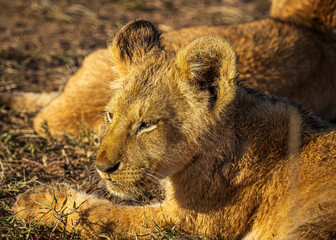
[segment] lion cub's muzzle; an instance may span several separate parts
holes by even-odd
[[[101,177],[105,180],[109,180],[113,182],[115,182],[115,180],[110,176],[114,173],[120,168],[121,164],[120,162],[114,162],[109,160],[106,155],[106,150],[99,152],[96,161],[96,167]]]

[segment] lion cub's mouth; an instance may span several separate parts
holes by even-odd
[[[96,168],[97,171],[99,175],[104,181],[108,181],[113,180],[113,181],[111,182],[115,182],[115,180],[114,180],[110,177],[110,174],[106,173],[103,172]]]
[[[117,197],[117,199],[124,201],[135,201],[136,204],[151,203],[161,202],[165,196],[161,183],[161,181],[155,172],[151,170],[144,167],[140,167],[128,165],[124,165],[116,171],[112,173],[105,173],[96,169],[102,179],[100,183],[100,188],[105,189],[105,193],[109,193],[110,197]]]
[[[107,189],[112,195],[116,195],[120,197],[127,198],[134,197],[134,195],[138,195],[144,192],[151,190],[154,184],[158,182],[152,178],[154,177],[147,176],[145,168],[140,168],[132,166],[127,166],[112,173],[107,173],[103,172],[98,169],[96,170],[104,182]]]

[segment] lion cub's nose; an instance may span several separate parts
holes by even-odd
[[[120,162],[119,162],[113,166],[112,166],[109,164],[107,164],[103,162],[104,163],[96,163],[96,166],[99,171],[109,174],[111,174],[118,170],[120,166]]]
[[[113,173],[118,170],[120,166],[120,162],[114,163],[116,162],[112,162],[107,158],[106,153],[106,151],[102,151],[100,154],[99,152],[96,161],[96,168],[100,171],[109,174]]]

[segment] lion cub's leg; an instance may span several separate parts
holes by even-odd
[[[99,131],[102,121],[101,113],[106,102],[109,98],[110,90],[110,82],[115,79],[115,74],[113,70],[113,65],[110,60],[108,50],[97,50],[85,59],[83,65],[75,75],[71,77],[65,88],[64,92],[41,111],[34,120],[34,129],[40,134],[44,134],[44,129],[40,126],[45,120],[47,123],[51,134],[55,135],[70,134],[75,135],[79,133],[81,124],[90,129],[97,131]]]
[[[161,227],[165,227],[169,224],[170,214],[175,214],[172,209],[167,210],[164,206],[145,206],[141,207],[131,206],[115,206],[109,201],[85,194],[72,188],[67,185],[60,185],[53,187],[41,187],[29,190],[18,197],[13,209],[14,212],[18,218],[35,221],[41,225],[51,226],[66,224],[67,231],[75,231],[80,233],[80,235],[89,239],[95,239],[101,234],[109,236],[118,234],[119,237],[128,237],[135,234],[144,235],[148,234],[150,228],[154,229],[154,223]],[[148,224],[148,228],[143,226]]]

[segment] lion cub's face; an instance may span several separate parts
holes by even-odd
[[[104,179],[108,180],[107,185],[110,190],[122,196],[124,192],[133,193],[135,191],[148,188],[151,183],[168,175],[177,170],[180,164],[177,155],[182,154],[182,149],[179,149],[179,145],[186,141],[185,133],[180,129],[181,123],[181,116],[176,112],[181,110],[185,111],[187,104],[186,100],[179,94],[174,93],[166,81],[168,74],[160,71],[161,67],[152,61],[152,64],[139,67],[126,76],[124,84],[121,86],[106,106],[105,121],[107,132],[104,138],[97,157],[97,167],[100,174]],[[155,56],[159,58],[157,59],[171,61],[166,56]]]
[[[176,173],[186,166],[199,151],[201,135],[206,132],[208,125],[218,117],[221,108],[233,98],[233,80],[236,76],[235,67],[235,55],[231,47],[223,39],[213,38],[206,38],[196,41],[175,55],[164,51],[160,46],[159,34],[149,22],[139,20],[125,26],[115,38],[110,48],[122,80],[106,107],[105,112],[106,133],[98,153],[96,164],[98,172],[111,192],[122,197],[129,197],[142,192],[150,187],[152,183]],[[205,48],[198,51],[200,46],[209,47],[220,42],[221,52],[216,52],[217,46],[212,46],[208,53]],[[229,59],[224,68],[219,57],[224,54]],[[220,80],[225,73],[224,85]],[[214,41],[209,44],[203,45],[207,41]]]

